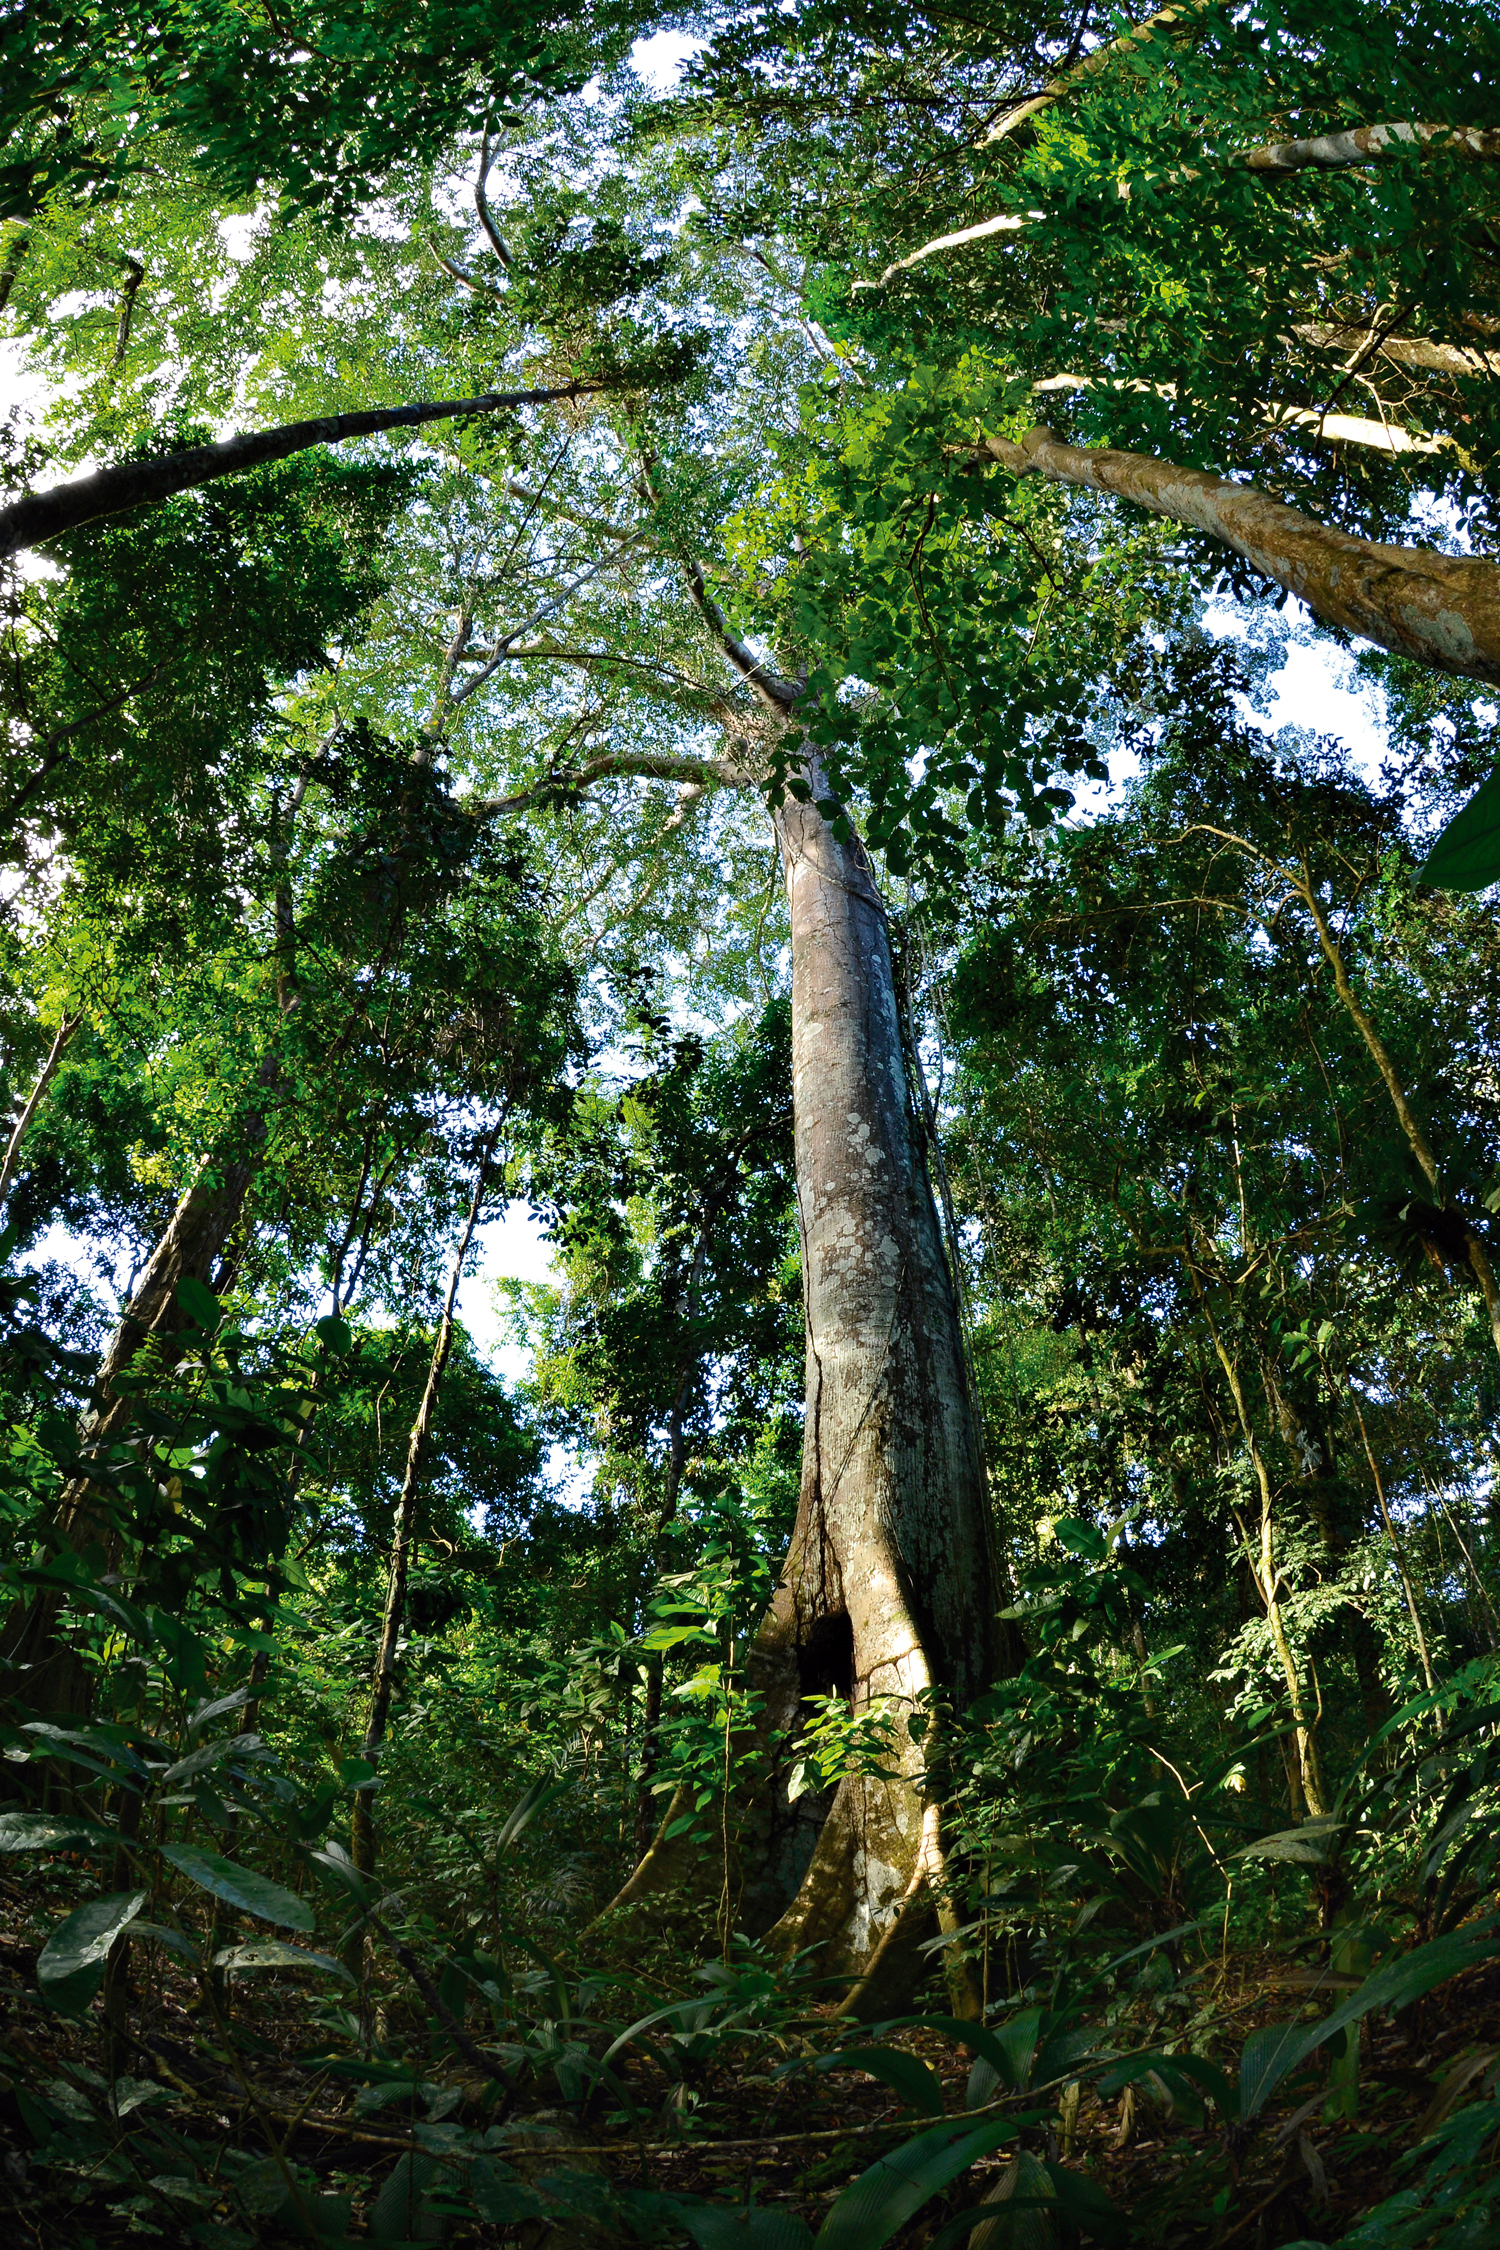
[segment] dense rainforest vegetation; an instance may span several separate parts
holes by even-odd
[[[0,0],[0,469],[0,1091],[0,2195],[19,2245],[694,2244],[697,2250],[1482,2249],[1500,2242],[1500,950],[1488,886],[1500,880],[1500,19],[1479,0],[1182,0],[1133,18],[1085,0],[726,0],[671,12],[596,0],[551,17],[500,0]],[[1378,758],[1266,713],[1288,656],[1345,669],[1381,718]],[[479,1292],[495,1221],[537,1213],[552,1278]]]

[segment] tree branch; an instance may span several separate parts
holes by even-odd
[[[0,1205],[4,1205],[14,1178],[23,1141],[61,1061],[64,1050],[84,1019],[81,1014],[63,1014],[50,1049],[31,1092],[14,1125],[0,1165]]]
[[[858,281],[853,285],[856,292],[884,287],[897,275],[936,254],[996,235],[1023,231],[1037,214],[1026,217],[1001,215],[932,239],[914,251],[888,265],[876,281]]]
[[[1221,0],[1175,0],[1118,38],[1090,52],[1033,97],[1008,111],[989,128],[981,145],[1004,138],[1037,113],[1071,91],[1082,80],[1104,68],[1117,57],[1149,41],[1156,31],[1175,24],[1184,24]]]
[[[1500,685],[1500,564],[1491,558],[1455,556],[1363,539],[1327,527],[1255,489],[1139,454],[1106,448],[1068,445],[1046,427],[1036,427],[1017,442],[986,435],[982,447],[1018,475],[1036,473],[1055,483],[1113,494],[1159,516],[1199,529],[1236,551],[1261,574],[1297,594],[1324,620],[1444,673]]]
[[[744,789],[750,781],[729,763],[667,753],[620,751],[603,754],[580,767],[553,772],[531,787],[501,799],[467,801],[464,807],[478,818],[493,818],[528,808],[550,795],[579,793],[602,779],[641,778],[674,782],[704,791],[723,788]]]
[[[1431,339],[1388,336],[1379,341],[1375,355],[1403,367],[1467,376],[1483,375],[1500,376],[1500,353],[1437,342]],[[1350,352],[1363,344],[1364,331],[1346,326],[1304,322],[1294,328],[1294,335],[1317,350]]]
[[[475,186],[474,195],[475,208],[482,228],[503,267],[509,269],[514,263],[513,254],[496,227],[487,199],[487,180],[493,164],[492,146],[488,123],[483,136],[480,167]]]
[[[1239,160],[1252,170],[1285,173],[1309,169],[1343,169],[1367,164],[1415,147],[1479,160],[1500,161],[1500,131],[1422,123],[1374,124],[1311,138],[1263,145],[1245,153]]]
[[[553,386],[485,394],[469,399],[418,404],[299,421],[258,433],[243,433],[219,443],[121,463],[38,494],[30,494],[0,510],[0,555],[12,553],[57,537],[99,517],[158,502],[219,477],[286,458],[312,447],[463,416],[490,413],[594,395],[612,386],[609,378],[588,378]]]

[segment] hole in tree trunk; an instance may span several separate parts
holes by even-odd
[[[852,1625],[846,1612],[840,1612],[815,1618],[797,1650],[800,1691],[803,1696],[835,1694],[847,1699],[853,1695],[855,1652]]]

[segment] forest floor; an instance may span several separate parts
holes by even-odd
[[[434,2051],[429,2021],[391,2006],[384,2050],[423,2083],[419,2101],[372,2098],[349,2042],[329,2043],[327,2015],[299,1979],[239,1981],[231,2018],[214,2023],[189,1976],[152,1947],[153,1968],[131,1994],[128,2084],[190,2144],[292,2166],[320,2192],[347,2198],[349,2235],[361,2238],[380,2190],[403,2153],[437,2145],[434,2111],[448,2128],[504,2125],[506,2158],[525,2178],[547,2170],[597,2174],[623,2187],[798,2211],[813,2227],[852,2177],[920,2127],[885,2085],[853,2069],[782,2070],[802,2040],[772,2035],[727,2046],[674,2095],[652,2060],[635,2050],[628,2087],[648,2125],[628,2133],[611,2122],[607,2105],[562,2107],[543,2079],[497,2110],[468,2063]],[[1328,2123],[1323,2072],[1292,2079],[1242,2151],[1213,2117],[1191,2122],[1127,2095],[1103,2102],[1085,2085],[1070,2136],[1042,2099],[1030,2111],[1025,2145],[1093,2174],[1129,2225],[1131,2241],[1160,2250],[1274,2250],[1304,2239],[1330,2244],[1403,2183],[1399,2168],[1449,2074],[1500,2050],[1500,1963],[1460,1977],[1395,2020],[1366,2023],[1357,2121]],[[0,1918],[0,2208],[10,2222],[2,2250],[111,2250],[131,2237],[194,2245],[247,2243],[242,2214],[203,2177],[178,2228],[158,2191],[143,2204],[110,2164],[68,2163],[38,2160],[37,2088],[70,2115],[98,2109],[103,2039],[97,2015],[65,2021],[40,2004],[22,1916]],[[1235,2048],[1258,2023],[1286,2020],[1308,2003],[1265,1960],[1243,1957],[1220,1970],[1214,2013],[1232,2022]],[[954,2212],[977,2201],[1008,2158],[999,2149],[892,2237],[896,2250],[921,2250]],[[923,2057],[942,2077],[949,2117],[962,2119],[968,2058],[938,2031],[916,2028],[886,2036]],[[452,2244],[607,2242],[581,2215],[576,2228],[502,2228],[457,2221]],[[269,2219],[257,2228],[262,2243],[295,2239]],[[129,2143],[129,2116],[115,2128],[118,2147]]]

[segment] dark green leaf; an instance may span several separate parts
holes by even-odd
[[[44,1999],[60,2013],[75,2013],[89,2001],[102,1978],[104,1963],[112,1944],[145,1903],[147,1892],[139,1890],[93,1899],[66,1917],[54,1930],[43,1947],[37,1965],[38,1984]]]
[[[219,1855],[203,1853],[189,1846],[167,1846],[162,1856],[189,1880],[212,1895],[260,1919],[308,1933],[315,1928],[314,1916],[306,1903],[284,1887]]]
[[[1500,879],[1500,769],[1490,776],[1440,833],[1418,873],[1418,880],[1431,885],[1461,891],[1481,890]]]
[[[961,2123],[935,2127],[880,2159],[845,2190],[830,2210],[815,2238],[819,2250],[879,2250],[930,2197],[944,2189],[974,2161],[1013,2136],[1017,2128],[1009,2122],[993,2121],[979,2127]]]

